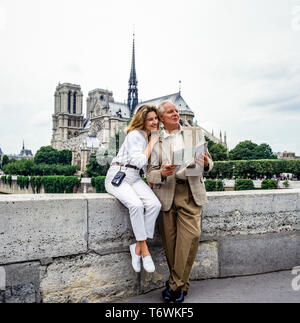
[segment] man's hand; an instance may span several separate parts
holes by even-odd
[[[205,167],[207,167],[209,163],[208,160],[208,154],[204,154],[202,159],[201,157],[200,157],[196,159],[195,160],[196,163],[201,166],[202,164]]]
[[[147,182],[150,188],[152,189],[153,187],[153,183],[151,183],[151,182],[147,180]]]
[[[170,164],[166,164],[166,166],[165,164],[161,170],[161,174],[163,178],[165,178],[174,174],[174,171],[177,166],[178,165]]]

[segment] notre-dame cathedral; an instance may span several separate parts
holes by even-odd
[[[53,124],[51,146],[57,150],[68,149],[72,151],[72,164],[80,167],[81,172],[86,171],[86,166],[92,153],[96,153],[100,147],[108,147],[111,138],[114,138],[117,133],[122,130],[140,105],[145,104],[157,105],[164,100],[170,100],[177,105],[179,112],[182,124],[189,126],[193,126],[193,122],[194,114],[181,95],[180,90],[176,93],[142,102],[138,101],[138,85],[135,66],[135,39],[133,38],[132,58],[128,92],[127,103],[116,102],[113,97],[113,92],[97,88],[88,93],[86,109],[86,119],[83,114],[83,95],[80,85],[77,85],[68,83],[58,84],[54,95],[55,99],[54,110],[52,117]],[[226,133],[223,141],[221,133],[219,139],[202,128],[205,134],[213,141],[227,146],[226,141]]]

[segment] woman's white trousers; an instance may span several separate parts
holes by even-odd
[[[125,169],[126,176],[120,186],[116,187],[111,184],[111,182],[116,173],[120,170],[120,166],[111,166],[106,176],[105,185],[106,191],[114,196],[129,209],[130,218],[132,227],[136,240],[137,241],[143,241],[148,238],[153,239],[156,220],[159,214],[161,207],[161,203],[147,184],[143,181],[139,175],[139,171],[134,169]],[[121,171],[125,171],[123,167]]]

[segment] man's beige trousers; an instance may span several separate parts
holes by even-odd
[[[200,238],[201,228],[201,219],[202,207],[195,204],[189,186],[188,181],[184,184],[176,184],[175,194],[173,204],[171,208],[168,212],[162,212],[161,221],[161,233],[170,273],[169,280],[169,285],[173,291],[181,289],[187,291],[189,287],[189,277],[197,252]]]

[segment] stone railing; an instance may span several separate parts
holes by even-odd
[[[163,286],[168,276],[168,270],[157,227],[155,239],[148,244],[156,266],[156,271],[152,274],[144,273],[136,274],[131,267],[131,259],[128,246],[134,242],[127,209],[109,194],[30,194],[26,195],[0,195],[0,275],[5,275],[5,286],[0,287],[0,302],[110,302],[149,291]],[[209,204],[205,205],[202,218],[202,234],[198,252],[191,274],[191,280],[255,274],[293,268],[300,264],[300,189],[282,190],[227,192],[216,192],[208,193]]]

